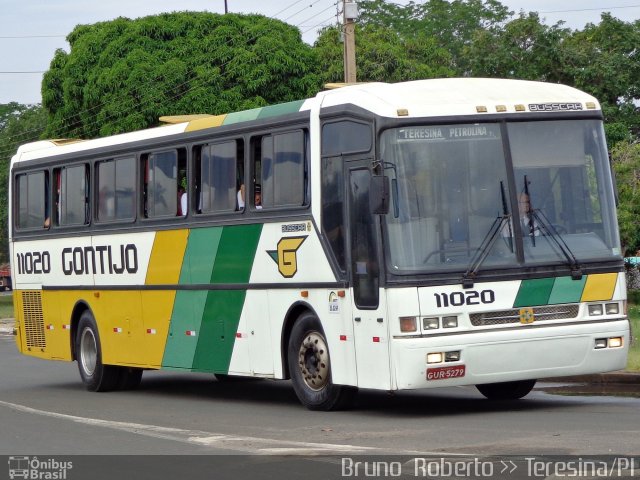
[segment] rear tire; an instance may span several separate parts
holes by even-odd
[[[525,380],[519,381],[498,383],[477,385],[476,387],[488,400],[516,400],[522,398],[531,392],[536,383],[536,380]]]
[[[94,317],[90,311],[86,310],[82,314],[79,321],[76,339],[76,353],[79,371],[82,380],[88,390],[97,392],[104,391],[108,391],[117,388],[120,378],[120,372],[118,367],[105,365],[102,362],[102,354],[99,333]]]
[[[325,336],[319,320],[313,313],[308,312],[301,315],[294,325],[289,339],[287,361],[294,390],[301,403],[311,410],[320,410],[325,411],[349,408],[354,402],[357,392],[357,388],[349,386],[337,385],[332,382],[330,357]]]

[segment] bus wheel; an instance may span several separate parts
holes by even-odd
[[[353,387],[332,384],[330,358],[326,340],[318,318],[313,314],[309,312],[300,316],[294,325],[289,341],[287,360],[294,390],[301,403],[311,410],[322,410],[326,411],[347,408],[353,403],[357,389]]]
[[[525,380],[519,381],[498,383],[477,385],[476,387],[487,399],[494,400],[516,400],[524,397],[531,391],[536,383],[536,380]]]
[[[78,365],[81,378],[86,387],[90,391],[107,391],[115,389],[118,385],[120,374],[118,367],[104,365],[102,362],[102,355],[98,330],[95,320],[91,312],[87,310],[82,315],[79,321],[76,339],[76,348]]]

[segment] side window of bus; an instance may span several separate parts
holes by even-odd
[[[186,152],[184,148],[175,149],[144,154],[141,156],[143,176],[143,205],[145,218],[153,218],[175,216],[183,216],[187,215],[186,174]]]
[[[254,140],[253,165],[254,182],[253,189],[254,204],[255,209],[285,207],[298,207],[306,204],[307,180],[306,160],[307,138],[302,129],[284,133],[264,136],[257,141]]]
[[[49,228],[50,224],[50,208],[49,201],[50,197],[49,184],[49,173],[45,171],[16,175],[17,204],[16,227],[20,229],[39,228]]]
[[[87,164],[73,166],[54,169],[54,201],[55,209],[53,213],[56,225],[65,226],[84,225],[89,223],[90,216],[89,201],[89,183],[88,181],[89,169]]]
[[[196,214],[225,213],[244,210],[245,201],[244,190],[244,144],[242,140],[233,140],[225,142],[198,146],[194,147],[195,194]]]
[[[113,159],[97,162],[96,167],[96,184],[98,189],[97,196],[97,217],[98,221],[134,220],[135,216],[135,157]]]
[[[342,120],[340,121],[328,122],[323,125],[322,130],[322,140],[321,144],[322,156],[329,156],[356,153],[368,152],[371,150],[373,143],[372,129],[370,125],[349,120]]]
[[[343,165],[341,157],[328,157],[322,159],[321,169],[322,192],[322,229],[327,238],[336,258],[339,268],[344,272],[346,268],[345,258],[345,232],[343,212],[344,206],[344,184]]]

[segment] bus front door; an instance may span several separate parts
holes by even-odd
[[[349,208],[349,216],[350,267],[352,290],[352,305],[358,384],[361,388],[391,389],[388,320],[386,316],[385,295],[381,295],[377,220],[370,212],[369,195],[371,174],[369,168],[371,160],[355,162],[349,162],[349,182],[348,186]]]

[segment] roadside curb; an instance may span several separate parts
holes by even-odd
[[[0,334],[12,334],[14,329],[15,321],[15,319],[11,318],[7,318],[3,319],[0,319]]]
[[[636,372],[617,371],[617,372],[584,375],[569,377],[558,377],[543,379],[540,380],[546,382],[565,383],[605,384],[603,385],[622,384],[640,384],[640,373]]]

